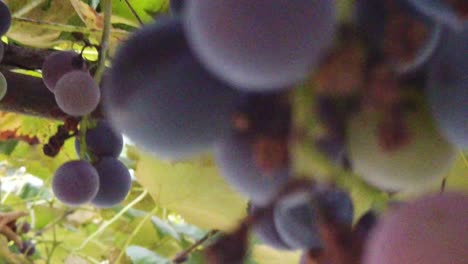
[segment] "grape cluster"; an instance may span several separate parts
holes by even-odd
[[[11,14],[9,9],[7,5],[2,1],[0,1],[0,38],[7,32],[11,24]],[[0,71],[0,101],[3,99],[7,92],[7,82],[5,77]],[[0,64],[2,60],[4,55],[4,45],[2,41],[0,41]]]
[[[56,101],[60,109],[67,114],[73,116],[82,116],[91,113],[97,107],[100,100],[100,89],[87,70],[85,62],[81,56],[73,51],[58,51],[49,55],[45,60],[42,69],[43,79],[44,83],[49,90],[54,93]]]
[[[131,187],[131,177],[129,172],[125,165],[118,159],[123,147],[123,137],[112,128],[108,122],[104,120],[97,121],[96,126],[88,129],[84,137],[85,141],[86,151],[82,151],[81,134],[76,135],[75,146],[78,156],[83,157],[83,160],[77,160],[68,162],[62,165],[55,173],[52,186],[56,197],[61,201],[66,204],[74,206],[89,202],[95,206],[103,208],[115,206],[124,200]],[[91,160],[91,163],[85,160]]]
[[[405,253],[386,263],[416,263],[420,252],[434,249],[441,257],[439,263],[443,263],[450,251],[439,243],[425,243],[421,232],[413,226],[404,233],[389,234],[395,222],[403,223],[408,216],[391,217],[391,213],[377,217],[372,211],[364,215],[353,228],[354,207],[349,194],[332,183],[313,183],[293,180],[291,145],[301,140],[337,164],[358,174],[368,183],[382,190],[395,192],[420,190],[441,179],[454,160],[457,148],[467,149],[468,88],[466,84],[467,36],[466,9],[460,8],[459,1],[356,0],[352,25],[339,25],[335,1],[225,0],[192,0],[188,1],[171,1],[172,16],[164,17],[134,33],[117,51],[103,93],[103,109],[110,123],[100,122],[76,143],[77,152],[83,157],[91,156],[92,164],[84,160],[66,163],[56,172],[53,184],[57,197],[65,203],[73,205],[88,202],[104,208],[120,202],[131,188],[128,169],[116,159],[122,148],[121,137],[113,129],[125,134],[140,147],[163,159],[183,159],[212,150],[221,174],[228,183],[251,201],[250,215],[237,231],[224,237],[207,249],[209,260],[214,263],[239,263],[245,254],[246,233],[250,227],[266,244],[283,249],[299,249],[305,251],[301,263],[375,263],[395,252],[372,249],[381,246],[385,236],[395,236],[395,246],[410,233],[417,235],[421,245],[401,249]],[[71,52],[59,52],[49,58],[43,68],[44,82],[55,95],[59,106],[68,114],[78,116],[91,112],[99,101],[99,92],[79,55]],[[308,121],[323,128],[312,136],[307,136],[309,125],[293,123],[291,95],[297,86],[311,84],[313,88],[315,117]],[[467,207],[466,194],[441,206],[441,215],[450,215],[451,202]],[[431,224],[428,207],[415,207],[415,211],[422,210],[418,222]],[[461,239],[450,232],[445,238],[447,245]],[[462,234],[460,223],[453,221],[453,230]],[[414,205],[404,205],[394,210],[403,212]],[[464,259],[460,250],[457,244],[454,256]],[[81,148],[86,145],[86,156]]]

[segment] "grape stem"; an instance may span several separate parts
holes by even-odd
[[[112,6],[112,0],[103,0],[101,2],[103,10],[104,16],[104,24],[102,36],[100,46],[99,58],[97,68],[94,77],[94,79],[99,86],[105,69],[105,63],[109,46],[109,41],[111,29]]]
[[[211,230],[211,231],[207,233],[207,234],[197,241],[192,245],[184,250],[178,253],[172,260],[173,263],[181,263],[185,262],[191,252],[201,245],[210,238],[214,236],[220,232],[217,230]]]

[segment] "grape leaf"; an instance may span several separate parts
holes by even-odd
[[[158,160],[147,154],[142,154],[137,164],[136,172],[136,176],[138,180],[150,193],[157,204],[164,208],[175,211],[179,214],[188,222],[202,228],[211,229],[229,230],[235,227],[238,223],[246,214],[246,200],[232,190],[220,176],[218,171],[213,161],[205,157],[200,158],[189,161],[174,162],[170,162]]]

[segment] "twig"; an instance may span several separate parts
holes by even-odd
[[[219,231],[217,230],[213,230],[209,232],[203,237],[197,241],[192,245],[184,250],[180,252],[174,257],[172,261],[175,263],[182,263],[187,259],[189,254],[199,246],[209,239],[210,238],[219,233]]]
[[[129,2],[128,0],[125,0],[125,2],[134,16],[135,16],[141,26],[142,25],[144,24],[142,20],[141,20],[139,16],[136,12],[135,10]]]
[[[100,44],[99,58],[97,68],[94,77],[94,79],[99,86],[105,69],[105,65],[107,54],[109,47],[109,41],[111,28],[112,6],[112,0],[104,0],[100,3],[102,3],[104,15],[104,24],[102,36]]]
[[[128,246],[135,236],[147,221],[158,211],[159,207],[155,207],[152,211],[147,213],[147,215],[143,218],[130,235],[125,242],[125,243],[122,248],[124,250],[121,250],[116,260],[115,259],[115,263],[120,263],[120,259],[123,257],[125,250]]]
[[[74,251],[79,251],[83,249],[89,242],[102,232],[109,226],[122,216],[122,215],[135,205],[144,199],[148,193],[149,192],[145,190],[144,192],[131,202],[127,205],[118,213],[112,218],[108,221],[107,221],[98,228],[94,233],[87,237],[87,239]]]
[[[447,179],[447,177],[444,177],[442,181],[441,186],[440,193],[444,193],[446,185]]]

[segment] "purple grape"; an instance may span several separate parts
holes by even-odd
[[[279,249],[289,249],[288,245],[285,243],[279,235],[276,227],[274,223],[273,214],[273,209],[266,209],[265,214],[261,216],[258,220],[253,223],[252,229],[253,233],[264,243],[272,247]],[[260,208],[253,205],[250,206],[249,213],[254,215]]]
[[[383,0],[358,0],[356,4],[356,16],[358,28],[372,51],[379,53],[384,52],[388,59],[396,65],[396,69],[399,73],[406,74],[413,73],[421,70],[427,65],[439,44],[442,32],[442,26],[429,19],[416,8],[404,0],[389,1]],[[417,30],[418,34],[413,33]]]
[[[350,197],[348,193],[344,191],[330,186],[322,185],[318,185],[313,188],[313,197],[316,201],[318,207],[325,220],[329,223],[341,227],[350,228],[352,224],[354,216],[354,206]]]
[[[362,264],[409,264],[422,263],[465,264],[468,257],[468,226],[466,221],[468,217],[468,196],[464,193],[444,193],[423,196],[414,201],[389,211],[383,215],[371,233],[364,249]]]
[[[80,55],[73,51],[56,51],[49,55],[44,61],[42,68],[42,73],[43,81],[46,86],[50,91],[54,92],[57,82],[67,73],[76,70],[86,71],[86,65],[84,61]]]
[[[305,79],[316,65],[324,51],[333,41],[335,30],[335,6],[334,1],[325,0],[307,1],[260,0],[253,1],[248,0],[194,0],[186,2],[184,25],[185,30],[191,47],[204,66],[220,78],[244,90],[257,91],[262,91],[282,89]]]
[[[283,241],[292,249],[310,249],[319,250],[323,248],[323,243],[316,225],[318,214],[317,209],[312,202],[313,199],[311,193],[306,191],[301,191],[290,194],[283,197],[275,204],[274,215],[274,222],[278,232]]]
[[[180,19],[176,17],[169,18],[165,17],[136,33],[125,43],[115,57],[111,73],[111,79],[104,91],[104,99],[105,109],[113,125],[125,134],[139,146],[159,156],[175,159],[187,157],[208,149],[212,146],[215,140],[229,132],[232,111],[238,94],[235,90],[214,78],[197,62],[191,52],[184,36]]]
[[[113,157],[105,157],[100,160],[95,166],[99,176],[99,188],[97,194],[93,199],[92,204],[98,207],[111,207],[116,205],[123,201],[127,195],[131,187],[131,177],[129,172],[126,166],[121,162],[117,159]]]
[[[18,233],[23,234],[28,233],[31,229],[31,225],[27,222],[19,222],[21,223],[17,223],[17,229]]]
[[[172,14],[175,15],[181,15],[182,12],[185,5],[185,1],[187,0],[170,0],[170,9]]]
[[[24,254],[29,257],[33,255],[36,251],[35,245],[31,240],[27,240],[22,242],[22,246],[20,250],[20,252]]]
[[[455,29],[459,29],[463,27],[463,23],[467,22],[458,17],[455,11],[449,4],[447,0],[407,0],[408,2],[421,12],[429,16],[435,20],[439,22],[449,26]]]
[[[218,166],[224,179],[235,189],[250,199],[257,205],[263,206],[269,203],[275,196],[280,189],[288,180],[290,175],[288,166],[276,168],[271,171],[264,171],[256,164],[252,145],[255,142],[250,137],[237,134],[232,134],[231,136],[225,137],[218,142],[215,148],[215,155]]]
[[[366,241],[375,225],[377,224],[378,218],[377,214],[373,211],[369,211],[365,213],[365,214],[361,216],[355,225],[353,229],[353,237],[354,239],[358,239],[362,243]]]
[[[112,128],[109,122],[104,120],[102,120],[97,123],[96,127],[86,130],[86,143],[88,151],[95,155],[99,157],[107,156],[118,157],[122,151],[123,145],[123,136]],[[79,156],[80,150],[80,144],[79,137],[76,137],[75,144],[75,148]]]
[[[89,162],[81,160],[76,160],[74,161],[69,161],[58,168],[54,175],[52,182],[52,188],[55,195],[59,200],[65,204],[74,206],[90,202],[95,197],[98,192],[99,186],[99,178],[98,173],[94,167]]]
[[[100,99],[100,89],[93,79],[88,73],[81,71],[72,71],[65,74],[57,83],[54,90],[56,102],[62,111],[73,116],[82,116],[90,113],[98,106]]]
[[[0,37],[4,35],[9,30],[11,23],[11,14],[9,9],[7,5],[2,1],[0,1]]]
[[[468,56],[464,55],[468,53],[468,27],[464,27],[463,31],[457,32],[448,30],[444,36],[443,41],[444,45],[440,47],[429,69],[426,87],[426,96],[434,118],[442,134],[452,143],[461,149],[468,149],[468,124],[467,120],[468,114]]]

